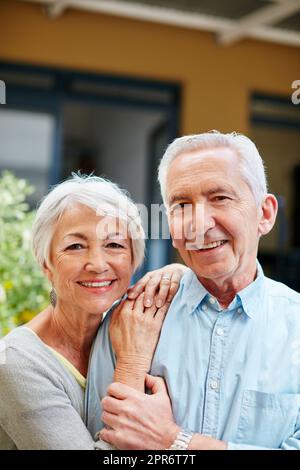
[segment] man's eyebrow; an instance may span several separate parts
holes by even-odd
[[[206,191],[203,191],[204,194],[209,196],[216,193],[230,193],[236,195],[238,195],[237,194],[233,187],[229,185],[225,185],[221,186],[222,185],[217,185],[213,187],[212,187]],[[181,193],[174,193],[171,197],[169,202],[169,206],[176,202],[179,201],[190,201],[191,197],[189,193],[179,192]]]
[[[173,204],[175,202],[180,200],[184,200],[185,201],[190,200],[190,195],[187,193],[176,193],[172,195],[169,201],[169,205]]]
[[[211,195],[217,193],[228,193],[228,192],[232,194],[237,195],[236,190],[235,192],[234,188],[229,185],[226,185],[222,186],[216,186],[212,188],[211,188],[204,193],[207,195]]]

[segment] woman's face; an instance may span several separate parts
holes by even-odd
[[[57,224],[51,244],[50,255],[51,267],[46,266],[45,271],[48,278],[55,288],[59,306],[65,309],[81,310],[90,314],[101,314],[110,308],[114,301],[121,297],[128,288],[133,270],[133,263],[131,241],[128,236],[126,224],[112,217],[104,216],[99,216],[91,209],[81,204],[77,204],[63,213]]]

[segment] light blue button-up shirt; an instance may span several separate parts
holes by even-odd
[[[192,271],[188,271],[184,276],[164,322],[159,342],[152,362],[151,373],[165,378],[172,403],[174,417],[177,424],[192,431],[205,434],[228,442],[228,449],[258,449],[267,448],[300,449],[300,294],[279,283],[265,277],[259,264],[256,280],[238,293],[228,308],[222,309],[215,298],[210,295]],[[110,314],[103,321],[95,341],[89,369],[86,396],[86,424],[93,434],[102,428],[100,400],[105,396],[108,385],[112,382],[115,360],[108,333]]]

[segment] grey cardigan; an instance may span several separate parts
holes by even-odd
[[[83,422],[84,400],[84,391],[73,376],[63,366],[40,339],[25,328],[18,327],[1,340],[1,349],[6,348],[1,354],[0,369],[0,450],[9,449],[51,449],[94,449],[94,440]]]

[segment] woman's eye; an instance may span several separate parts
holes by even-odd
[[[66,249],[76,251],[82,249],[83,247],[84,246],[78,243],[76,243],[71,245]]]

